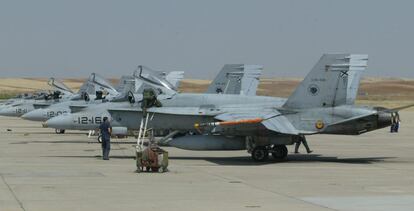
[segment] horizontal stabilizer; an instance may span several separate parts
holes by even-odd
[[[358,120],[366,118],[377,114],[378,113],[368,113],[370,114],[366,114],[357,116],[347,119],[342,120],[328,125],[325,128],[325,130],[329,129],[329,127],[332,127],[345,124],[353,123]]]
[[[349,135],[357,135],[380,128],[388,126],[391,121],[388,115],[384,115],[384,113],[373,113],[369,114],[361,115],[330,124],[325,127],[320,133],[334,134]],[[385,122],[383,121],[379,121],[379,119],[385,120],[386,124],[378,124],[378,122]]]
[[[414,107],[414,104],[409,104],[411,105],[407,105],[395,108],[390,109],[386,109],[386,111],[391,113],[392,112],[396,112],[407,109],[413,107]]]

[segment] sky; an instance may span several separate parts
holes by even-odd
[[[87,77],[92,71],[107,77],[115,77],[132,73],[138,65],[145,65],[157,70],[168,71],[186,71],[186,78],[209,79],[213,78],[224,64],[259,64],[264,66],[263,76],[268,77],[303,77],[307,74],[323,53],[356,53],[369,55],[369,65],[366,75],[377,77],[407,77],[414,78],[414,37],[414,1],[349,0],[345,1],[325,0],[288,0],[284,1],[272,0],[164,0],[132,1],[122,0],[26,0],[1,0],[0,5],[0,77]]]

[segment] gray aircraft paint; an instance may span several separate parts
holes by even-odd
[[[38,99],[37,98],[25,99],[19,99],[14,101],[8,105],[4,106],[0,110],[0,116],[10,116],[19,117],[27,113],[36,109],[34,105],[36,104],[39,105],[46,106],[68,100],[75,96],[71,90],[62,82],[54,78],[50,78],[47,85],[50,85],[53,91],[59,91],[61,94],[61,99],[54,99],[46,100],[42,97]]]
[[[98,119],[105,117],[103,116],[112,117],[107,110],[110,108],[139,108],[140,104],[132,105],[125,103],[117,104],[113,102],[109,102],[102,105],[88,105],[88,108],[82,108],[78,111],[74,112],[70,115],[65,115],[61,117],[56,117],[48,121],[47,126],[54,127],[61,129],[65,128],[68,129],[81,129],[85,130],[96,129],[98,125],[94,119],[98,117]],[[225,67],[230,65],[225,65],[219,74],[215,81],[217,81],[222,79],[227,80],[227,76],[221,73],[229,73],[229,71],[233,71],[234,75],[240,73],[241,67],[244,72],[240,76],[240,80],[244,80],[243,87],[239,86],[237,90],[233,90],[236,95],[244,92],[250,95],[255,95],[262,68],[262,66],[256,65],[237,65],[235,69],[230,69]],[[182,72],[173,71],[168,74],[154,70],[152,74],[158,77],[165,79],[171,83],[177,85],[179,84],[173,81],[181,80],[183,76]],[[133,95],[138,103],[143,96],[139,93],[145,88],[149,88],[154,86],[143,82],[138,78],[139,72],[135,71],[134,76],[138,77],[136,78],[134,85],[137,93]],[[176,100],[186,102],[195,102],[197,106],[202,106],[203,101],[210,95],[195,95],[201,97],[200,99],[194,99],[194,95],[186,94],[180,94]],[[160,95],[159,99],[165,98],[166,99],[172,97],[168,95]],[[223,97],[218,100],[221,101],[229,101],[229,97]],[[239,103],[246,102],[247,98],[240,99]],[[122,126],[123,123],[121,124],[114,122],[114,125],[118,126]],[[188,103],[184,106],[191,106],[191,103]],[[77,121],[80,119],[88,121]],[[167,104],[172,102],[167,100]],[[137,129],[139,128],[133,128],[131,125],[131,129]],[[214,80],[211,84],[215,84]],[[170,106],[174,106],[174,101],[173,104]],[[234,103],[234,100],[230,102]],[[205,110],[208,107],[204,107]],[[134,124],[127,124],[132,125]]]
[[[53,88],[55,89],[53,90],[58,90],[65,93],[66,94],[73,94],[74,92],[61,81],[56,79],[52,77],[52,78],[49,79],[48,84],[50,86]]]
[[[29,111],[20,117],[24,118],[23,119],[35,121],[45,121],[53,117],[72,112],[71,111],[71,107],[85,107],[89,105],[99,104],[106,100],[110,100],[117,97],[121,95],[125,95],[126,92],[120,93],[105,79],[98,75],[93,72],[88,79],[81,87],[77,94],[70,98],[70,100],[66,100],[62,102],[57,102],[44,108],[34,109]],[[95,91],[102,91],[110,93],[107,95],[105,100],[95,100]],[[127,81],[129,77],[122,77],[120,81],[123,85],[123,89],[128,89]],[[86,101],[81,97],[86,94],[90,100]]]
[[[173,71],[171,72],[167,74],[166,73],[165,79],[169,82],[175,87],[177,88],[179,87],[181,82],[184,77],[184,71]]]
[[[214,95],[201,95],[177,94],[162,100],[163,108],[150,108],[148,112],[152,113],[150,125],[155,128],[162,129],[194,130],[194,123],[224,120],[219,118],[222,114],[232,114],[233,119],[227,119],[227,121],[244,119],[246,116],[262,118],[264,122],[254,125],[242,125],[235,127],[216,127],[209,133],[218,133],[224,135],[260,135],[273,136],[288,135],[297,136],[303,134],[307,135],[320,133],[333,134],[359,134],[389,125],[389,114],[379,114],[375,108],[354,106],[349,104],[353,104],[358,87],[360,75],[367,65],[367,56],[363,55],[337,54],[333,55],[324,55],[287,102],[280,98],[278,103],[267,105],[258,97],[251,97],[244,99],[240,96],[233,98],[226,95],[224,99]],[[140,113],[139,109],[131,110],[125,110],[110,109],[110,113],[122,121],[128,122],[128,127],[135,127],[139,124],[140,118],[135,118],[135,124],[128,120],[128,116],[135,112]],[[256,103],[253,110],[246,111],[245,104],[250,101]],[[358,124],[348,124],[356,120],[363,121]],[[319,129],[316,124],[321,124]]]
[[[197,131],[205,136],[193,136],[193,142],[188,138],[180,138],[172,143],[183,148],[192,149],[216,149],[236,149],[245,141],[251,136],[255,147],[274,145],[288,145],[297,142],[301,135],[324,134],[332,134],[355,135],[382,128],[390,125],[391,112],[396,112],[397,110],[380,109],[366,106],[357,106],[353,105],[357,91],[361,72],[365,70],[368,56],[362,55],[337,54],[326,54],[320,60],[288,100],[282,98],[236,95],[192,94],[170,93],[158,96],[163,106],[148,109],[150,121],[148,126],[154,129],[165,129],[187,131]],[[139,104],[130,104],[129,107],[106,107],[111,117],[114,125],[135,129],[139,127],[143,115]],[[229,136],[242,138],[231,140],[236,142],[233,146],[223,145]],[[206,140],[221,136],[214,145],[206,144]],[[249,124],[237,122],[253,119],[260,120]],[[48,124],[53,122],[57,122],[56,118],[49,120]],[[220,125],[224,121],[233,123]],[[201,138],[205,141],[197,142],[197,138]],[[196,123],[203,126],[195,127]],[[74,120],[68,119],[68,123]]]
[[[106,80],[100,76],[94,73],[92,73],[88,80],[83,87],[85,87],[78,92],[82,92],[86,89],[90,99],[89,101],[84,101],[78,97],[74,100],[59,103],[49,106],[46,108],[42,108],[31,111],[23,115],[21,118],[34,121],[45,121],[51,118],[64,114],[75,112],[82,110],[90,106],[92,107],[97,104],[101,104],[104,100],[94,100],[95,89],[107,91],[110,94],[106,96],[105,101],[109,101],[116,102],[127,101],[128,95],[131,91],[135,90],[135,83],[134,76],[122,76],[119,82],[115,88]],[[178,84],[177,81],[181,80],[183,76],[183,72],[178,71],[174,71],[168,74],[162,73],[159,74],[165,78],[169,78],[174,84]],[[96,122],[94,118],[89,117],[91,121]],[[115,96],[110,93],[115,93]],[[97,116],[103,116],[101,115],[94,115]],[[114,89],[117,92],[113,92]],[[117,105],[113,106],[117,108]],[[105,106],[109,104],[105,104]],[[96,108],[100,108],[99,106]]]
[[[209,86],[206,93],[225,94],[241,94],[254,96],[256,93],[260,78],[263,67],[258,65],[231,64],[226,64],[219,73]]]
[[[367,68],[368,55],[330,54],[325,54],[314,67],[311,71],[289,98],[284,106],[286,108],[299,109],[321,107],[333,107],[348,104],[353,104],[355,100],[359,85],[361,72]]]

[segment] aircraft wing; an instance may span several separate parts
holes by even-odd
[[[262,123],[267,129],[280,133],[294,135],[299,135],[300,131],[297,130],[290,122],[285,116],[281,115],[280,116],[276,116],[269,119],[263,121]]]
[[[210,116],[219,121],[217,122],[204,122],[196,123],[194,127],[198,128],[212,126],[225,126],[226,128],[231,127],[238,127],[249,124],[252,125],[260,125],[264,126],[268,130],[283,134],[295,135],[304,134],[309,134],[309,132],[297,130],[286,117],[282,114],[276,111],[268,112],[248,112],[230,113],[228,112],[219,114],[206,112],[202,110],[198,107],[160,107],[158,108],[154,107],[149,109],[149,113],[166,114],[178,115],[199,116]],[[114,109],[107,109],[111,114],[115,113],[119,113],[140,112],[140,109],[120,108]]]
[[[328,125],[321,131],[319,132],[324,133],[336,134],[351,135],[357,135],[373,130],[373,128],[378,128],[371,122],[376,122],[378,119],[380,114],[375,112],[375,113],[366,114],[357,116],[339,121]]]
[[[341,125],[346,124],[351,124],[359,120],[360,120],[371,117],[372,116],[377,115],[377,113],[369,113],[371,114],[366,114],[357,116],[347,119],[340,121],[327,125],[326,129],[329,129],[327,128],[337,126]]]
[[[284,115],[276,111],[264,113],[227,113],[221,114],[215,117],[215,119],[223,121],[219,124],[228,126],[231,125],[248,124],[255,123],[259,123],[269,130],[279,133],[286,134],[295,135],[299,135],[302,131],[298,131]]]

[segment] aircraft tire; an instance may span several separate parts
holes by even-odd
[[[65,132],[65,130],[63,129],[55,129],[55,133],[58,134],[64,134]]]
[[[286,146],[284,145],[276,145],[272,147],[272,152],[273,150],[272,154],[273,158],[277,159],[278,160],[282,160],[286,158],[288,154],[288,150]]]
[[[267,160],[269,155],[269,153],[267,149],[265,147],[259,146],[260,147],[255,147],[252,151],[251,155],[253,160],[257,162],[263,162]]]

